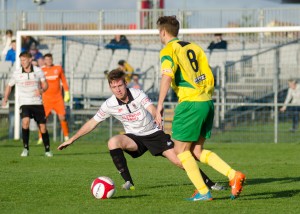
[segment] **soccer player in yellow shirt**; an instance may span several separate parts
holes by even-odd
[[[180,103],[176,106],[172,127],[172,135],[175,145],[174,149],[184,168],[188,176],[197,190],[192,197],[187,200],[193,201],[204,200],[204,201],[213,199],[209,190],[199,172],[195,157],[203,163],[207,164],[222,174],[228,177],[231,188],[231,198],[233,199],[239,196],[242,190],[243,183],[246,178],[244,174],[233,169],[216,154],[209,150],[203,148],[205,139],[210,138],[213,124],[214,112],[214,105],[212,100],[212,96],[214,89],[214,78],[210,68],[205,54],[201,47],[194,43],[179,40],[177,37],[179,30],[179,23],[175,16],[162,16],[157,21],[160,39],[165,46],[160,52],[162,79],[161,77],[160,91],[156,115],[156,122],[160,127],[162,123],[162,119],[160,113],[163,109],[163,103],[168,91],[171,86],[178,97]]]

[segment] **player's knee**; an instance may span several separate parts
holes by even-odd
[[[58,116],[60,121],[65,121],[66,119],[65,115],[60,115]]]
[[[213,153],[212,151],[203,149],[200,155],[200,161],[203,163],[208,164],[208,160],[209,156]]]
[[[28,129],[29,127],[30,121],[28,120],[23,120],[22,123],[22,128],[24,129]]]
[[[110,150],[118,148],[121,148],[121,144],[120,140],[117,136],[113,136],[115,137],[110,138],[108,142],[108,149]]]
[[[46,125],[44,124],[39,124],[39,128],[41,133],[43,134],[46,133],[47,129],[46,130]]]
[[[165,157],[172,163],[178,167],[183,169],[182,163],[181,162],[177,156],[176,155],[174,151],[175,150],[168,150],[164,152],[161,154]]]
[[[182,169],[184,169],[183,165],[182,164],[179,159],[175,160],[172,162],[178,167]]]

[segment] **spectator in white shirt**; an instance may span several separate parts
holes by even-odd
[[[299,122],[300,103],[300,85],[298,85],[296,79],[292,79],[288,80],[288,85],[289,87],[287,95],[285,100],[284,105],[280,110],[281,112],[285,112],[287,110],[287,104],[290,103],[299,106],[290,106],[288,109],[288,110],[292,112],[292,118],[293,122],[292,129],[290,129],[291,132],[295,132],[297,130]]]

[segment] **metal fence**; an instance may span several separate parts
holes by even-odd
[[[228,50],[206,51],[210,65],[213,70],[216,81],[216,88],[214,96],[215,106],[215,115],[214,132],[211,142],[260,142],[264,143],[275,142],[299,142],[299,131],[293,132],[288,131],[292,126],[292,120],[294,116],[291,112],[281,113],[277,110],[282,106],[287,90],[287,80],[291,78],[298,78],[300,74],[300,52],[299,31],[289,32],[282,31],[274,33],[224,33],[223,37],[228,43]],[[131,50],[122,50],[113,52],[104,48],[104,41],[108,41],[114,35],[104,35],[100,40],[98,36],[69,36],[66,40],[64,49],[60,36],[43,36],[39,39],[46,49],[41,49],[42,53],[52,52],[55,64],[62,62],[62,54],[66,57],[65,71],[71,87],[73,101],[70,105],[69,120],[70,127],[73,133],[88,119],[93,116],[102,102],[110,93],[103,71],[115,67],[118,59],[126,59],[130,64],[135,63],[135,68],[140,66],[147,92],[155,102],[157,98],[159,70],[159,52],[161,48],[157,35],[127,35],[132,44]],[[95,140],[106,140],[113,134],[123,132],[122,126],[116,120],[110,119],[95,131]],[[203,47],[207,46],[213,37],[212,33],[205,34],[193,33],[179,36],[185,40],[196,42]],[[0,117],[1,126],[0,133],[0,139],[7,139],[9,131],[9,111],[3,110]],[[4,64],[0,65],[0,94],[3,95],[3,90],[8,74],[12,69],[2,69]],[[172,112],[176,104],[173,94],[170,92],[165,108]],[[59,138],[55,133],[60,133],[54,121],[49,123],[49,128],[54,137]],[[169,121],[173,114],[166,116]],[[64,54],[62,50],[67,50]],[[167,127],[169,132],[171,127]]]
[[[7,29],[12,29],[14,32],[18,30],[84,30],[107,29],[156,29],[156,19],[162,15],[175,15],[180,19],[182,28],[212,28],[235,27],[251,27],[274,26],[296,26],[300,24],[300,8],[294,7],[295,8],[245,9],[216,9],[194,10],[186,10],[182,9],[176,10],[113,10],[87,11],[49,11],[45,10],[25,11],[0,11],[0,29],[3,33]]]

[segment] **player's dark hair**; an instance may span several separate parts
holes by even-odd
[[[177,21],[176,16],[162,16],[158,18],[157,23],[156,23],[159,29],[163,29],[167,31],[170,34],[175,37],[177,37],[179,30],[180,25],[178,19]]]
[[[118,65],[124,66],[125,62],[125,60],[119,60],[118,63]]]
[[[24,51],[20,53],[19,57],[21,57],[32,58],[32,57],[31,53],[27,52],[28,51]]]
[[[16,43],[16,40],[14,39],[10,42],[12,43]]]
[[[7,30],[6,31],[6,35],[9,34],[13,35],[13,31],[9,29]]]
[[[52,54],[50,53],[48,53],[44,55],[44,58],[49,57],[49,58],[53,58]]]
[[[121,70],[119,69],[115,69],[109,72],[107,77],[109,84],[113,82],[112,81],[121,79],[125,82],[123,83],[127,82],[125,80],[125,73]]]

